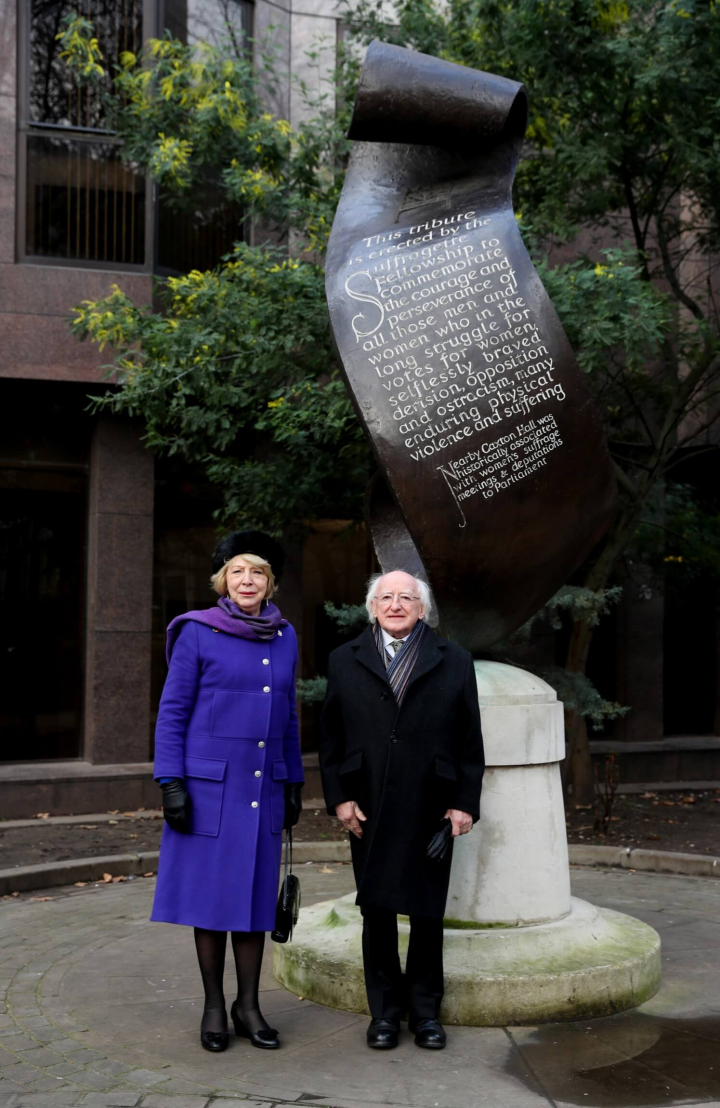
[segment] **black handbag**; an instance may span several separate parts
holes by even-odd
[[[284,872],[276,909],[275,927],[271,934],[272,940],[278,943],[286,943],[291,939],[294,927],[297,923],[301,903],[300,884],[298,877],[292,873],[292,830],[287,829],[285,841]]]

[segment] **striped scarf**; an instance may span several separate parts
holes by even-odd
[[[392,659],[388,661],[381,629],[378,622],[374,623],[373,630],[376,644],[382,659],[386,667],[388,680],[399,707],[406,692],[408,684],[416,663],[425,629],[424,621],[419,620],[405,641],[403,646]]]

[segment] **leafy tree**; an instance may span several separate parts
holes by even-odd
[[[610,530],[578,576],[577,583],[600,596],[647,516],[654,516],[659,493],[684,457],[714,448],[710,436],[719,414],[720,345],[718,341],[717,263],[720,238],[720,100],[717,95],[717,59],[720,48],[720,5],[702,0],[450,0],[441,6],[429,0],[399,0],[390,24],[376,0],[363,0],[349,17],[361,38],[377,37],[525,82],[530,92],[531,106],[526,146],[516,180],[516,206],[524,236],[589,380],[603,416],[621,493],[620,509]],[[586,799],[593,786],[583,717],[576,712],[570,734],[574,796]],[[594,628],[593,619],[574,618],[565,667],[570,674],[584,674]]]
[[[161,310],[135,303],[118,287],[100,301],[85,301],[76,309],[71,329],[76,336],[113,349],[113,359],[105,368],[120,388],[96,400],[98,406],[142,417],[149,446],[203,465],[208,477],[224,491],[222,522],[263,527],[276,532],[305,518],[358,516],[369,471],[369,452],[338,373],[325,302],[322,257],[342,181],[342,166],[347,153],[347,110],[335,112],[334,95],[323,94],[310,103],[313,121],[293,131],[287,121],[276,118],[264,107],[273,82],[271,55],[254,68],[242,43],[227,40],[220,48],[184,45],[169,35],[146,42],[143,57],[124,52],[114,73],[107,73],[89,20],[68,16],[62,35],[63,56],[79,83],[93,81],[103,96],[110,124],[123,139],[122,157],[152,175],[178,220],[203,201],[203,190],[213,182],[238,209],[238,243],[215,269],[156,281]],[[351,86],[357,67],[349,57],[340,60],[344,83]],[[277,245],[293,232],[297,257]],[[250,228],[267,242],[252,246],[245,242]]]

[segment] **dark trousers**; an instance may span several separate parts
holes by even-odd
[[[443,944],[443,919],[418,916],[410,916],[410,936],[405,973],[403,978],[398,949],[397,916],[392,911],[366,907],[361,909],[363,918],[362,944],[365,980],[371,1017],[398,1021],[405,1010],[409,1012],[410,1020],[437,1019],[444,991],[442,950]]]

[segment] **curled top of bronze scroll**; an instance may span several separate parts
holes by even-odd
[[[433,145],[444,148],[466,147],[470,141],[476,148],[479,140],[485,144],[513,138],[520,143],[524,135],[527,119],[527,92],[522,84],[499,76],[477,71],[443,60],[373,40],[367,52],[348,137],[362,141]]]

